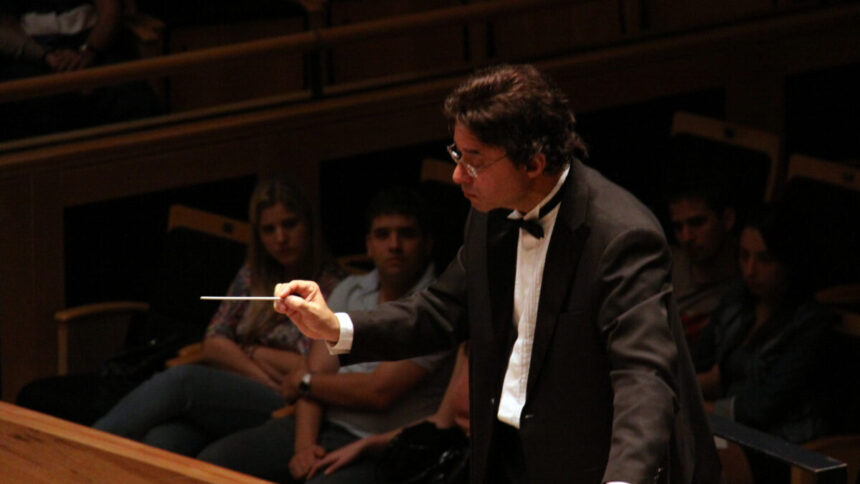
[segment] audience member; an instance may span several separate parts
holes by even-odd
[[[291,371],[284,381],[282,390],[287,399],[299,398],[294,417],[274,419],[257,428],[244,431],[220,440],[205,449],[198,457],[210,462],[264,478],[282,481],[304,481],[311,469],[326,453],[364,437],[398,428],[430,414],[437,408],[450,373],[450,353],[446,352],[394,362],[366,363],[339,367],[338,359],[328,353],[323,342],[315,342],[308,360],[308,367]],[[434,269],[430,259],[432,240],[427,231],[423,208],[414,192],[395,189],[378,194],[368,209],[367,251],[377,267],[366,275],[349,277],[336,287],[328,301],[340,309],[361,310],[370,309],[382,302],[398,299],[427,286],[433,279]],[[373,459],[363,459],[327,477],[326,482],[373,483],[375,465]]]
[[[24,77],[50,71],[61,72],[77,70],[92,66],[113,57],[119,57],[115,41],[121,26],[123,7],[120,0],[17,0],[12,0],[5,8],[2,26],[6,38],[15,41],[11,45],[24,45],[25,49],[4,49],[4,54],[24,65],[17,65],[14,71],[5,73],[11,77]]]
[[[270,305],[245,301],[226,301],[221,304],[208,327],[203,344],[203,365],[180,365],[158,374],[131,392],[95,424],[96,428],[186,455],[195,455],[207,444],[219,437],[266,422],[272,411],[286,404],[278,389],[291,370],[304,367],[310,344],[288,319],[272,311]],[[326,295],[342,277],[341,271],[327,261],[322,250],[315,245],[317,230],[311,206],[297,188],[281,180],[269,180],[258,183],[251,198],[249,218],[254,231],[246,262],[227,291],[230,296],[266,295],[274,282],[286,276],[304,275],[315,278]]]
[[[4,60],[3,65],[7,67],[9,63],[23,62],[29,64],[41,64],[46,62],[46,56],[48,53],[40,44],[30,37],[21,29],[15,17],[2,12],[0,12],[0,59]],[[8,66],[0,75],[0,80],[5,79],[7,75]]]
[[[726,188],[703,183],[679,187],[672,192],[668,202],[668,212],[677,245],[672,247],[673,264],[672,279],[676,299],[688,343],[693,345],[708,322],[711,312],[715,309],[720,299],[735,280],[738,272],[737,263],[737,240],[732,232],[736,219],[735,209],[727,204],[721,192]]]
[[[829,327],[834,321],[834,315],[811,299],[804,262],[804,245],[787,212],[770,208],[751,216],[741,233],[739,255],[742,283],[730,289],[714,313],[692,353],[705,403],[714,413],[778,436],[790,442],[804,442],[827,432],[823,361]]]
[[[99,65],[109,64],[133,58],[127,43],[120,40],[123,5],[120,0],[9,0],[0,7],[0,81],[18,79],[55,72],[69,72]],[[128,120],[156,114],[161,110],[158,101],[149,85],[144,80],[113,86],[12,102],[4,104],[4,116],[0,121],[0,141],[95,125]]]

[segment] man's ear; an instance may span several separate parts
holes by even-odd
[[[525,167],[526,174],[531,178],[535,178],[543,174],[545,170],[546,166],[546,158],[543,152],[539,152],[535,155],[534,155]]]
[[[735,226],[736,220],[736,211],[732,208],[724,208],[722,215],[722,220],[723,226],[726,232],[731,232]]]

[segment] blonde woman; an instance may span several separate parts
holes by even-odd
[[[284,375],[302,364],[310,345],[288,318],[274,312],[270,304],[241,301],[225,301],[217,310],[207,330],[203,345],[204,365],[184,365],[172,368],[155,376],[130,393],[93,426],[98,429],[138,440],[153,446],[192,456],[214,439],[266,421],[274,410],[286,404],[279,391]],[[297,188],[282,180],[262,180],[255,189],[250,202],[249,219],[254,229],[246,263],[239,271],[228,291],[228,296],[267,295],[277,281],[296,277],[311,278],[317,281],[326,295],[345,276],[335,265],[331,264],[318,244],[318,229],[310,204]]]

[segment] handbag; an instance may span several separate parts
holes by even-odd
[[[103,386],[122,396],[159,371],[163,370],[166,360],[176,355],[177,351],[185,344],[185,340],[181,338],[179,334],[171,334],[161,339],[149,341],[142,345],[126,350],[122,353],[107,360],[101,365],[99,372],[100,380]]]
[[[386,484],[464,484],[468,482],[469,468],[468,464],[470,451],[468,437],[458,428],[439,429],[432,423],[427,421],[408,427],[401,432],[389,443],[377,465],[376,472],[377,483]]]

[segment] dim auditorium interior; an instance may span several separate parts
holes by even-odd
[[[125,55],[84,69],[0,79],[0,377],[2,432],[0,475],[35,481],[158,481],[181,478],[196,482],[256,482],[253,478],[103,434],[83,426],[12,405],[20,389],[35,379],[113,369],[105,361],[128,365],[138,353],[144,365],[176,365],[193,358],[193,344],[175,353],[175,342],[199,339],[215,307],[197,296],[223,293],[244,257],[248,236],[248,200],[257,179],[284,174],[301,186],[318,210],[322,230],[319,242],[354,271],[365,271],[363,208],[375,191],[393,185],[413,186],[430,195],[437,233],[436,264],[444,268],[458,248],[468,207],[449,177],[454,168],[445,150],[451,136],[440,107],[447,93],[481,66],[528,62],[548,73],[568,96],[590,155],[589,164],[642,200],[669,229],[663,196],[679,167],[669,152],[683,138],[714,154],[707,168],[729,174],[735,189],[747,203],[782,202],[799,208],[798,228],[814,235],[809,252],[816,255],[815,298],[838,314],[827,385],[838,391],[844,427],[810,442],[792,443],[727,419],[710,419],[729,483],[767,482],[751,474],[746,457],[750,451],[790,466],[790,483],[860,483],[860,181],[860,1],[838,0],[253,0],[246,2],[179,0],[122,0],[122,22],[115,40]]]

